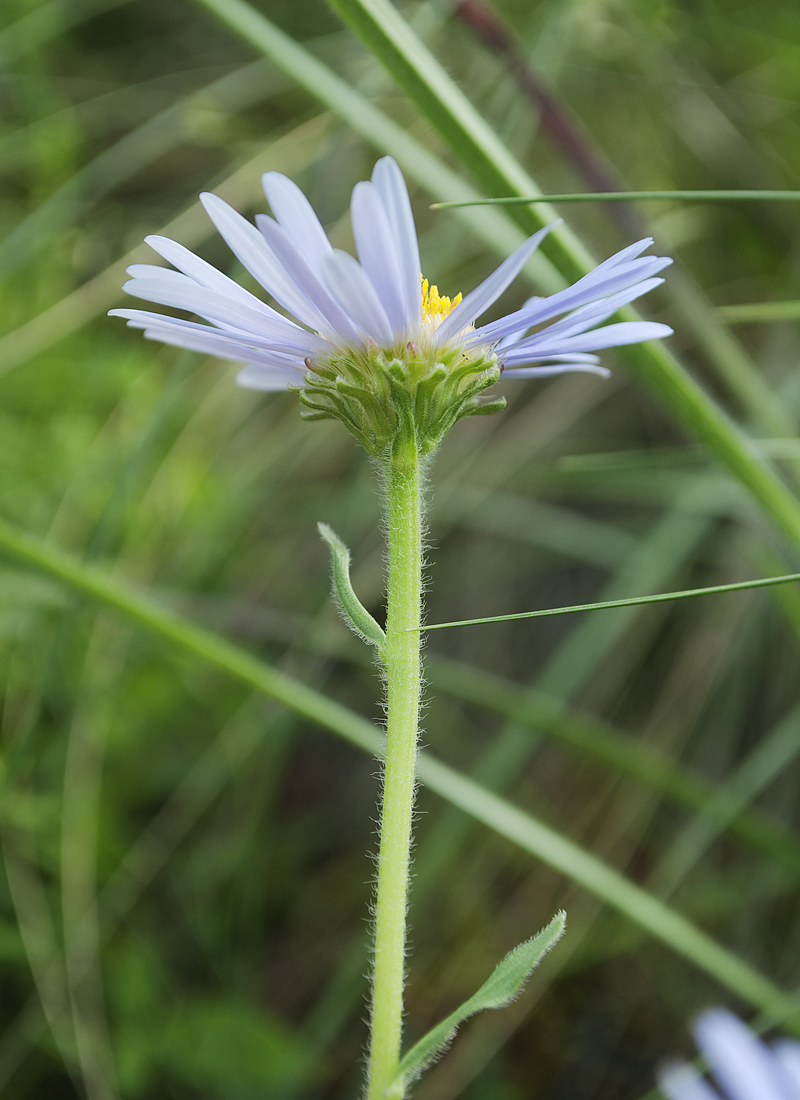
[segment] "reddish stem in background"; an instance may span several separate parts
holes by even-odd
[[[553,144],[580,173],[591,191],[620,191],[628,188],[614,168],[597,149],[595,144],[571,110],[548,85],[546,79],[532,68],[513,34],[493,9],[479,0],[454,0],[453,9],[456,16],[478,36],[490,49],[507,61],[509,71],[525,94],[538,110],[542,129]],[[642,237],[647,231],[629,204],[610,204],[603,204],[606,211],[625,236]]]

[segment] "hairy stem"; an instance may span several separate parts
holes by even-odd
[[[420,461],[415,440],[404,435],[397,440],[385,466],[388,545],[389,552],[386,642],[382,653],[387,685],[387,735],[378,865],[370,1043],[367,1100],[381,1100],[399,1065],[402,1022],[406,918],[421,679],[420,649],[422,544],[422,497]]]

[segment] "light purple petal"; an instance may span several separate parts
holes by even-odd
[[[548,328],[549,332],[559,331],[566,335],[579,334],[591,326],[597,326],[614,316],[619,310],[660,285],[665,281],[661,278],[652,278],[643,281],[618,293],[578,309]]]
[[[783,1072],[790,1083],[793,1100],[800,1098],[800,1043],[790,1040],[783,1040],[775,1044],[773,1049],[776,1058],[780,1064]]]
[[[287,350],[297,349],[307,346],[306,332],[276,314],[271,317],[208,289],[194,284],[184,287],[169,279],[144,278],[132,280],[124,284],[123,290],[134,296],[174,308],[188,310],[210,321],[231,326],[238,330],[252,331],[258,337],[274,340],[275,345]]]
[[[219,197],[210,193],[204,193],[199,196],[209,216],[233,253],[250,273],[268,292],[275,300],[305,325],[326,333],[330,328],[325,319],[285,271],[260,232]]]
[[[388,156],[380,159],[373,169],[372,180],[383,201],[395,243],[396,253],[399,258],[407,316],[416,327],[421,324],[422,314],[420,282],[421,276],[421,267],[416,229],[407,189],[402,173],[393,158]]]
[[[383,347],[390,347],[395,340],[392,327],[375,290],[365,271],[354,257],[342,250],[335,250],[322,260],[322,270],[327,286],[339,304],[370,338]]]
[[[262,177],[262,185],[275,217],[301,252],[313,270],[319,271],[321,259],[333,250],[324,230],[316,214],[307,198],[295,183],[280,173],[273,171],[265,173]]]
[[[551,355],[542,358],[542,362],[555,363],[563,362],[571,364],[573,363],[600,364],[600,357],[594,354],[582,353],[575,354]],[[503,365],[506,365],[502,356],[499,358]],[[509,370],[513,369],[516,374],[517,368],[508,367]]]
[[[163,278],[170,279],[177,285],[197,285],[195,280],[189,278],[183,273],[160,265],[138,264],[131,264],[125,269],[131,278]]]
[[[669,1100],[719,1100],[719,1096],[697,1071],[693,1066],[685,1063],[677,1063],[663,1067],[658,1074],[658,1086]]]
[[[155,265],[133,264],[126,269],[133,280],[124,287],[128,293],[135,294],[134,286],[141,286],[141,280],[147,280],[149,286],[154,283],[171,284],[175,289],[175,293],[194,297],[196,291],[210,290],[214,294],[220,295],[229,302],[240,303],[238,308],[245,307],[242,316],[251,316],[253,310],[266,319],[267,331],[292,332],[295,338],[301,340],[306,336],[306,332],[292,321],[284,317],[262,301],[239,286],[232,280],[211,268],[219,276],[218,280],[210,280],[202,283],[181,272]],[[163,300],[161,304],[170,304]],[[235,289],[241,293],[235,294]],[[192,308],[188,306],[179,308]]]
[[[473,322],[492,305],[516,277],[544,238],[560,221],[560,219],[543,228],[526,241],[485,280],[462,300],[435,331],[435,342],[441,344],[455,336]]]
[[[517,379],[522,380],[540,378],[572,372],[580,372],[594,374],[604,378],[609,377],[611,373],[607,368],[584,361],[578,356],[573,359],[564,356],[566,361],[562,363],[557,362],[534,366],[515,368],[510,368],[503,372],[502,379]],[[559,359],[555,355],[552,359]]]
[[[651,236],[640,240],[624,248],[596,266],[589,274],[605,273],[609,270],[637,257],[655,242]]]
[[[549,358],[555,354],[569,354],[573,352],[589,352],[655,339],[661,339],[673,334],[669,326],[653,322],[622,322],[603,327],[578,336],[560,338],[556,337],[550,338],[548,330],[516,346],[511,350],[504,350],[502,359],[509,364],[529,362],[537,358]]]
[[[164,342],[176,343],[180,346],[195,347],[190,341],[204,341],[201,350],[207,351],[210,347],[209,340],[219,341],[214,346],[222,350],[211,354],[222,354],[226,358],[242,358],[231,353],[229,348],[245,349],[254,362],[303,370],[306,357],[301,354],[283,354],[274,350],[272,344],[265,345],[255,340],[246,333],[227,332],[211,326],[146,311],[117,309],[109,311],[109,315],[127,318],[128,327],[144,330],[149,333],[159,332],[171,336]]]
[[[308,333],[308,343],[295,345],[282,351],[278,350],[282,345],[273,338],[260,336],[242,329],[229,326],[221,328],[149,311],[130,309],[113,309],[107,315],[121,317],[127,319],[129,327],[142,329],[161,326],[202,334],[211,333],[276,356],[280,359],[288,358],[290,362],[302,362],[310,355],[325,351],[325,347],[320,339]]]
[[[787,1100],[784,1081],[778,1063],[769,1049],[738,1017],[723,1009],[713,1009],[702,1014],[695,1025],[694,1032],[698,1047],[710,1065],[715,1077],[731,1100]]]
[[[495,351],[511,345],[524,338],[530,327],[529,325],[524,325],[507,334],[500,339],[496,345]],[[533,308],[538,303],[545,300],[540,296],[532,296],[524,303],[519,312]]]
[[[254,307],[265,306],[261,301],[230,278],[180,244],[162,236],[150,235],[145,238],[145,242],[172,265],[199,284]],[[128,268],[129,273],[134,276],[133,268]]]
[[[209,328],[202,332],[190,332],[166,325],[155,325],[144,329],[144,338],[180,347],[232,361],[246,362],[272,370],[276,369],[290,373],[296,378],[301,377],[301,366],[292,369],[292,365],[276,356],[250,347]]]
[[[574,311],[534,336],[549,335],[562,337],[581,333],[590,327],[599,325],[614,315],[619,309],[663,283],[663,279],[655,278],[641,282],[615,295],[592,302]],[[516,334],[506,337],[499,343],[498,348],[512,349],[516,342],[523,342],[525,329]]]
[[[470,337],[469,342],[493,341],[511,333],[546,321],[568,311],[621,291],[637,282],[647,280],[673,262],[670,258],[646,257],[615,266],[601,278],[596,277],[597,268],[571,286],[546,298],[530,302],[514,313],[479,328]]]
[[[351,219],[354,239],[361,264],[377,293],[392,327],[395,338],[399,340],[410,336],[414,319],[408,310],[403,279],[403,267],[384,203],[375,185],[363,180],[354,187],[351,200]],[[417,292],[419,297],[421,293],[418,281]]]
[[[279,260],[288,274],[294,281],[328,323],[329,334],[334,335],[351,342],[362,342],[362,333],[335,299],[316,273],[310,267],[282,227],[272,219],[262,215],[258,218],[259,228],[264,236],[268,245]]]

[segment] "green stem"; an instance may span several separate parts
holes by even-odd
[[[399,1065],[402,1022],[406,919],[421,680],[420,636],[422,587],[422,501],[420,460],[415,441],[402,434],[385,466],[387,521],[389,554],[386,641],[382,654],[387,686],[387,731],[375,918],[374,959],[367,1100],[381,1100]]]

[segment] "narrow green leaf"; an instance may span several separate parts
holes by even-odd
[[[524,197],[520,196],[499,197],[477,200],[440,202],[431,205],[431,209],[451,209],[474,205],[499,206],[514,206],[545,202],[555,203],[667,200],[696,201],[800,201],[800,191],[779,190],[675,190],[671,191],[632,191],[554,194]]]
[[[462,626],[488,624],[493,623],[617,608],[672,601],[696,597],[758,588],[800,581],[800,573],[775,577],[765,578],[710,587],[593,603],[480,618],[423,626],[421,630],[428,631]]]
[[[350,551],[327,524],[318,523],[318,529],[321,536],[330,548],[333,595],[345,620],[354,632],[365,641],[376,646],[380,650],[384,646],[386,639],[384,631],[359,600],[352,586],[349,569],[350,563]]]
[[[387,1097],[402,1097],[410,1083],[414,1080],[448,1048],[460,1024],[468,1018],[486,1009],[498,1009],[506,1006],[518,996],[526,982],[543,957],[552,949],[564,933],[566,925],[566,914],[561,910],[543,930],[511,951],[499,964],[477,992],[418,1041],[401,1060],[396,1077],[387,1091]]]

